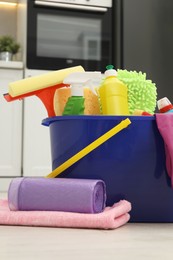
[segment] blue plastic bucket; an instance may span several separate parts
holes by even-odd
[[[76,178],[101,179],[105,181],[107,189],[107,205],[111,205],[121,199],[126,199],[132,203],[131,222],[173,222],[173,190],[171,187],[170,181],[165,168],[165,156],[163,140],[157,128],[156,121],[154,116],[128,116],[132,123],[128,127],[117,134],[63,172],[59,177]],[[52,158],[52,169],[54,169],[106,132],[126,118],[125,116],[65,116],[61,117],[55,117],[44,119],[42,124],[50,127],[51,148]]]

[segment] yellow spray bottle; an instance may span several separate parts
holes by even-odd
[[[129,115],[128,105],[127,94],[127,86],[116,77],[117,73],[113,66],[114,65],[108,65],[106,68],[105,74],[105,78],[98,90],[102,109],[102,113],[105,115]]]

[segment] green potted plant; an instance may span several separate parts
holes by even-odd
[[[17,53],[19,51],[20,45],[15,41],[13,37],[6,35],[5,36],[1,36],[0,39],[0,59],[3,60],[7,61],[11,60],[13,55]]]

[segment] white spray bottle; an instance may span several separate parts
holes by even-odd
[[[65,106],[63,113],[63,115],[83,115],[84,113],[85,106],[84,105],[84,100],[85,102],[83,88],[89,81],[91,85],[92,78],[93,80],[97,79],[100,79],[101,81],[102,75],[101,77],[101,72],[76,72],[69,75],[64,79],[63,83],[66,84],[70,84],[71,86],[71,98],[70,96]]]

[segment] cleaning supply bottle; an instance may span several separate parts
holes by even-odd
[[[127,92],[127,88],[125,84],[116,78],[117,73],[113,66],[114,65],[108,65],[106,68],[105,75],[106,77],[98,90],[102,109],[102,113],[106,115],[129,115],[128,105]]]
[[[158,108],[160,113],[173,113],[173,106],[167,97],[165,97],[163,98],[158,100],[157,103]]]
[[[85,100],[84,97],[83,88],[87,83],[87,82],[91,84],[91,80],[95,78],[100,78],[101,80],[101,72],[85,72],[79,73],[81,72],[77,73],[73,73],[66,77],[63,82],[65,84],[70,84],[71,86],[71,97],[69,97],[64,109],[63,114],[64,115],[83,115],[84,113],[85,106],[84,105]]]
[[[145,111],[139,109],[135,109],[133,113],[133,115],[142,116],[151,116],[153,115]]]
[[[63,113],[63,115],[83,115],[84,113],[84,102],[85,100],[83,94],[83,90],[80,84],[76,84],[72,86],[71,92],[72,96],[68,98],[68,100],[65,106]]]

